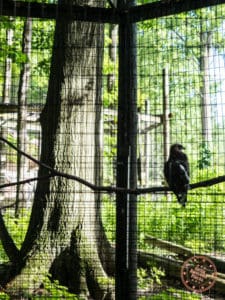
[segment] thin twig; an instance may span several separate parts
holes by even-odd
[[[0,206],[0,211],[6,209],[10,208],[15,206],[16,202],[13,202],[13,203],[6,205]]]
[[[35,177],[24,180],[13,182],[2,184],[0,185],[0,189],[2,189],[8,187],[14,186],[16,185],[20,185],[32,182],[33,181],[41,180],[45,180],[47,179],[55,176],[55,174],[51,174],[49,175],[48,175],[40,177]]]
[[[0,137],[0,141],[2,141],[22,155],[26,157],[38,165],[50,171],[50,174],[46,176],[40,177],[31,178],[26,180],[0,185],[0,189],[6,187],[21,184],[28,183],[32,181],[39,180],[43,180],[52,177],[57,176],[76,181],[88,187],[92,190],[96,192],[119,193],[135,194],[137,195],[151,193],[163,192],[170,191],[169,187],[162,186],[158,186],[146,188],[142,188],[130,189],[112,186],[98,186],[91,183],[77,176],[58,171],[46,164],[36,159],[30,155],[19,149],[14,145],[10,142],[4,138]],[[207,187],[224,182],[225,182],[225,175],[220,176],[200,182],[190,184],[190,190],[199,188],[203,187]]]

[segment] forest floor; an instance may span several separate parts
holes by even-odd
[[[223,300],[225,299],[225,295],[220,295],[218,294],[214,291],[213,290],[209,292],[209,291],[202,294],[194,293],[187,290],[183,285],[181,281],[172,279],[164,278],[161,282],[160,284],[154,284],[154,288],[153,289],[149,288],[142,289],[138,289],[138,298],[136,299],[145,300],[179,300]]]

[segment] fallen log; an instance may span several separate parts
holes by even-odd
[[[175,253],[182,256],[189,257],[193,255],[193,251],[190,249],[180,245],[175,244],[175,243],[163,240],[149,235],[145,237],[145,241],[151,244],[152,244],[153,247],[159,247],[159,248],[167,250],[167,251]]]
[[[184,262],[181,260],[177,260],[173,258],[169,257],[162,256],[138,250],[138,266],[144,268],[149,268],[152,266],[150,265],[156,266],[161,269],[164,270],[165,274],[166,277],[172,279],[179,280],[182,286],[181,273],[181,269]],[[222,274],[218,272],[213,278],[215,280],[215,284],[210,290],[210,292],[214,293],[218,293],[220,295],[225,296],[225,280],[224,278],[225,274]]]
[[[201,254],[193,252],[193,250],[189,248],[179,245],[169,241],[166,241],[149,235],[145,237],[145,242],[150,243],[153,247],[157,247],[179,255],[179,257],[184,259],[195,255],[203,255],[208,258],[212,260],[216,267],[218,272],[223,273],[225,274],[225,260],[222,259],[212,255],[206,254]]]
[[[168,257],[162,256],[156,254],[150,253],[144,252],[146,251],[139,250],[138,253],[138,267],[143,268],[149,268],[149,266],[156,266],[164,270],[166,275],[168,275],[173,278],[178,279],[180,279],[181,266],[183,262]]]
[[[215,265],[217,269],[217,274],[213,278],[215,281],[215,285],[211,290],[223,295],[225,295],[225,261],[219,258],[212,255],[204,254],[197,254],[193,252],[193,250],[177,244],[150,236],[146,236],[145,241],[156,247],[167,250],[169,252],[177,254],[177,259],[174,257],[170,257],[162,256],[150,253],[139,251],[138,258],[138,262],[141,267],[146,267],[147,262],[152,263],[163,269],[167,277],[181,280],[181,269],[184,262],[187,258],[192,256],[201,255],[207,257],[212,260]]]

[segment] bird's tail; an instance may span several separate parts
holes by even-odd
[[[185,192],[186,193],[181,193],[177,195],[178,202],[184,207],[186,206],[187,198],[187,193]]]
[[[179,203],[184,207],[186,206],[187,200],[187,193],[190,188],[190,185],[188,184],[185,185],[185,190],[184,190],[181,192],[177,194],[177,198]]]

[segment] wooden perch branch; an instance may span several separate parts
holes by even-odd
[[[217,184],[224,182],[225,182],[225,175],[221,176],[219,176],[215,178],[209,179],[201,182],[195,183],[190,185],[190,189],[194,189],[203,187],[207,187]]]
[[[170,191],[169,187],[163,187],[165,186],[157,187],[159,186],[146,188],[129,189],[111,186],[98,186],[91,183],[77,176],[61,172],[38,160],[26,153],[17,148],[17,147],[3,137],[0,137],[0,141],[5,143],[19,153],[35,163],[40,166],[49,170],[49,175],[42,178],[42,177],[31,178],[23,181],[0,185],[0,189],[5,187],[10,186],[27,183],[36,180],[41,180],[52,177],[57,176],[63,177],[72,180],[74,180],[86,186],[92,190],[96,192],[119,193],[124,193],[140,195],[141,194],[153,193]],[[225,175],[219,176],[211,179],[196,183],[190,185],[190,189],[194,189],[204,187],[206,187],[225,182]]]

